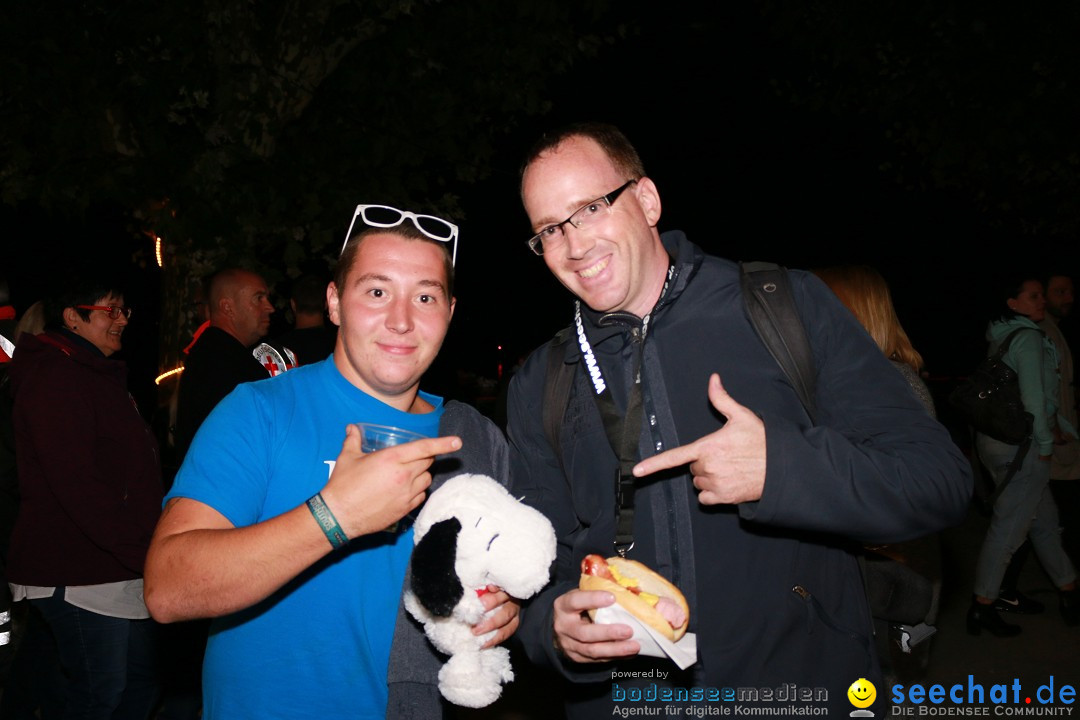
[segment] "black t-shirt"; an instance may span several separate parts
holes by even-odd
[[[284,333],[270,343],[278,349],[287,348],[295,354],[298,365],[305,365],[321,361],[330,355],[334,349],[337,336],[337,327],[325,325],[310,328],[294,329]]]

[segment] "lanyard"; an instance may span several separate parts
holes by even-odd
[[[620,417],[611,391],[604,378],[584,330],[580,301],[576,301],[574,322],[579,346],[586,369],[595,391],[593,396],[602,419],[606,435],[618,459],[614,482],[616,502],[615,508],[616,530],[614,544],[617,555],[624,556],[634,546],[633,529],[635,482],[632,470],[638,459],[637,445],[642,425],[643,394],[641,372],[644,348],[650,321],[651,312],[643,318],[640,338],[636,340],[632,372],[632,382],[625,413]],[[674,265],[668,268],[667,278],[654,310],[664,298],[674,273]]]

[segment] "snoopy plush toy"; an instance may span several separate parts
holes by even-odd
[[[440,693],[450,702],[463,707],[486,707],[500,696],[503,684],[513,680],[509,651],[505,647],[480,648],[493,633],[474,637],[471,627],[481,620],[485,612],[479,598],[489,584],[498,586],[513,597],[526,600],[547,584],[557,549],[554,528],[543,514],[515,499],[505,488],[488,476],[467,474],[453,477],[432,493],[414,523],[415,546],[411,564],[411,588],[403,598],[408,612],[424,625],[426,635],[437,649],[450,656],[438,674]]]

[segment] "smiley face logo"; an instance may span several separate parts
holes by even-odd
[[[862,709],[866,708],[873,704],[876,698],[876,688],[871,682],[864,678],[861,678],[856,681],[848,688],[847,695],[849,700],[854,707]]]

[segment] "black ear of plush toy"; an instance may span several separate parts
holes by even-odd
[[[458,536],[461,529],[461,522],[456,518],[452,517],[435,523],[415,546],[412,557],[412,591],[423,606],[436,617],[449,617],[465,591],[455,568]]]

